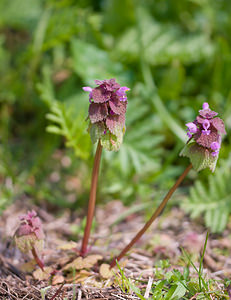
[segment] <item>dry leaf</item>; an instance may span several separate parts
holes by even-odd
[[[92,276],[92,272],[91,274],[90,272],[85,270],[81,270],[81,271],[74,275],[74,276],[73,278],[73,274],[69,274],[71,275],[67,277],[66,282],[71,283],[69,282],[74,283],[78,283],[83,282],[91,276]]]
[[[58,274],[54,276],[52,280],[52,285],[56,285],[64,282],[65,280],[63,276],[59,274]]]
[[[93,274],[85,270],[81,270],[79,273],[78,275],[77,273],[76,279],[76,283],[83,283],[87,278],[88,280],[90,276],[93,276],[91,275]]]
[[[51,275],[49,274],[54,270],[50,267],[45,267],[43,272],[41,269],[37,269],[37,270],[33,272],[33,277],[38,280],[48,280]]]
[[[29,261],[25,263],[24,263],[20,266],[20,270],[23,272],[32,272],[35,268],[35,267],[37,264],[35,260],[33,259]]]
[[[80,270],[84,268],[83,263],[83,258],[81,257],[79,257],[73,261],[65,266],[63,269],[63,270],[74,269]]]
[[[109,279],[110,278],[114,275],[111,269],[110,270],[110,266],[109,264],[105,264],[105,263],[101,265],[100,268],[99,272],[101,276],[105,279]]]
[[[83,259],[83,264],[84,268],[90,268],[94,266],[97,262],[98,261],[103,259],[104,258],[100,255],[91,255],[87,256],[87,257]]]
[[[57,258],[57,259],[56,263],[61,266],[63,267],[70,261],[70,257],[66,256],[64,256]]]
[[[70,263],[66,265],[63,269],[64,270],[72,269],[72,268],[77,270],[86,269],[84,268],[88,269],[94,266],[94,265],[97,261],[102,259],[103,257],[100,255],[89,255],[89,256],[83,259],[82,257],[79,257]]]
[[[59,246],[58,245],[58,249],[63,250],[70,250],[74,248],[77,248],[77,243],[73,241],[70,241],[70,242],[62,244]]]

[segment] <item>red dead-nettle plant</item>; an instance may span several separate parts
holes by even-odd
[[[44,265],[42,261],[39,257],[39,253],[42,252],[44,245],[44,233],[42,227],[42,223],[36,212],[33,209],[32,211],[28,211],[27,214],[21,216],[20,219],[20,224],[15,234],[15,240],[16,244],[20,251],[24,253],[28,253],[31,251],[34,258],[39,267],[43,270],[44,270]]]
[[[214,172],[216,165],[219,153],[221,146],[221,134],[226,134],[225,127],[223,122],[220,118],[216,117],[217,113],[211,110],[208,103],[204,103],[202,110],[199,111],[199,114],[194,121],[186,124],[187,128],[187,134],[189,139],[180,154],[180,156],[185,156],[189,158],[191,163],[184,171],[173,186],[169,191],[161,203],[148,221],[132,240],[121,252],[117,257],[113,259],[110,266],[113,267],[116,265],[116,261],[119,261],[141,237],[163,210],[169,200],[174,192],[183,180],[188,173],[192,167],[197,171],[207,168]]]
[[[121,87],[113,78],[109,80],[95,80],[97,87],[93,88],[89,87],[83,87],[83,90],[89,92],[89,112],[88,116],[89,120],[89,125],[88,130],[90,134],[92,142],[94,143],[98,142],[92,174],[91,188],[88,206],[87,220],[80,253],[83,257],[86,254],[90,232],[94,215],[99,168],[102,150],[102,148],[111,151],[118,151],[122,143],[125,130],[125,115],[127,107],[127,100],[126,91],[131,90],[125,86]]]

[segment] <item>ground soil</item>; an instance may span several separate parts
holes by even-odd
[[[79,267],[74,272],[69,270],[67,266],[71,264],[78,256],[78,250],[81,244],[81,217],[67,209],[58,216],[40,207],[24,205],[19,201],[9,207],[0,218],[0,237],[1,241],[0,248],[0,299],[42,299],[41,291],[46,299],[139,299],[134,293],[122,291],[114,277],[105,276],[100,273],[100,265],[110,262],[111,258],[119,252],[131,239],[142,226],[145,218],[144,211],[125,216],[119,221],[118,217],[130,210],[119,201],[113,201],[96,209],[96,227],[91,237],[90,246],[88,256],[95,255],[101,256],[95,264]],[[159,261],[168,259],[170,263],[169,269],[177,268],[182,271],[184,263],[182,257],[182,247],[190,253],[196,265],[204,244],[207,230],[205,228],[201,219],[191,220],[180,208],[173,208],[159,218],[149,230],[129,253],[120,263],[127,277],[139,280],[139,287],[146,289],[149,278],[155,279]],[[31,262],[32,256],[21,253],[16,247],[13,241],[13,236],[17,228],[20,215],[31,209],[35,210],[41,219],[46,236],[44,249],[41,255],[45,265],[56,271],[55,275],[39,281],[35,271],[37,267]],[[209,278],[213,278],[219,281],[231,276],[231,259],[229,255],[231,248],[230,227],[220,235],[210,234],[204,260],[204,271]]]

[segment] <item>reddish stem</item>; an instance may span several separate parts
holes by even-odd
[[[63,285],[64,287],[64,282],[58,289],[55,294],[54,294],[50,300],[54,300],[61,292]]]
[[[102,150],[101,144],[99,139],[98,143],[94,161],[94,164],[92,173],[92,177],[90,194],[88,206],[87,220],[84,233],[80,255],[83,256],[85,255],[87,251],[88,241],[90,236],[90,232],[94,215],[96,198],[97,185],[98,179],[100,162]]]
[[[162,212],[168,201],[177,188],[186,176],[192,167],[192,164],[190,164],[181,175],[173,186],[169,191],[165,197],[156,210],[148,221],[143,227],[132,240],[120,253],[118,256],[113,259],[110,265],[110,268],[113,268],[116,264],[130,249],[140,238],[143,235],[153,222],[159,215]]]
[[[36,262],[41,269],[43,272],[44,270],[44,264],[43,263],[38,256],[38,255],[34,247],[33,247],[31,251],[32,251],[33,256]]]

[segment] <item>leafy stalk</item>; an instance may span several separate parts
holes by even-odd
[[[110,265],[111,268],[113,268],[116,264],[130,249],[141,237],[151,225],[153,222],[159,215],[162,212],[168,201],[177,188],[181,183],[188,173],[192,167],[192,164],[190,164],[181,175],[167,194],[156,210],[148,221],[143,227],[136,235],[128,245],[122,250],[118,256],[113,259]]]
[[[85,228],[84,235],[82,242],[82,245],[80,253],[83,257],[86,254],[87,250],[88,242],[93,219],[95,209],[96,195],[98,178],[100,162],[101,159],[102,147],[99,139],[98,143],[94,161],[94,164],[92,173],[92,177],[90,194],[88,206],[87,220]]]

